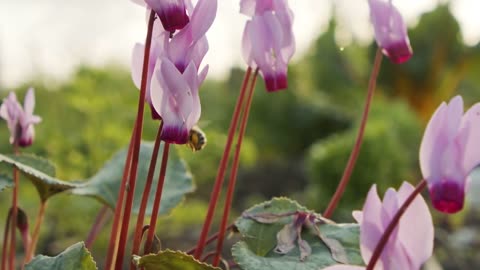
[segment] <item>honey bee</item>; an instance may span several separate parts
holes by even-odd
[[[187,145],[193,152],[199,151],[203,149],[207,143],[207,139],[205,133],[197,126],[195,126],[190,130],[189,135],[189,139]]]

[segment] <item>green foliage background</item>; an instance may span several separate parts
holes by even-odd
[[[376,46],[362,47],[355,42],[341,50],[335,42],[335,22],[332,21],[328,30],[318,38],[304,57],[289,67],[289,90],[269,94],[264,89],[262,79],[257,85],[247,133],[242,152],[238,186],[234,203],[236,214],[255,203],[277,196],[288,195],[310,208],[321,212],[326,206],[341,176],[355,137],[362,110],[371,63]],[[353,221],[350,215],[351,210],[360,209],[367,191],[372,184],[377,183],[382,193],[388,187],[397,187],[405,179],[415,184],[420,178],[418,163],[418,149],[424,126],[438,104],[458,93],[464,96],[468,105],[480,100],[480,46],[468,47],[462,43],[458,25],[446,6],[439,6],[436,10],[422,16],[416,26],[409,30],[414,57],[406,64],[397,66],[384,59],[378,87],[359,160],[335,219],[344,222]],[[37,100],[36,113],[44,119],[36,128],[36,139],[34,145],[25,151],[49,158],[57,165],[57,176],[61,179],[75,180],[90,177],[119,149],[128,143],[135,116],[138,93],[130,78],[129,70],[112,64],[104,68],[80,67],[70,80],[63,84],[49,84],[41,80],[30,82],[16,89],[21,100],[29,85],[35,86]],[[207,133],[208,145],[204,150],[193,154],[185,147],[178,147],[195,175],[197,191],[169,217],[162,217],[158,231],[165,247],[186,249],[195,243],[204,215],[220,157],[233,108],[243,76],[243,70],[234,67],[225,81],[207,81],[201,88],[202,116],[199,126]],[[40,240],[39,252],[46,254],[56,254],[67,246],[85,238],[98,210],[101,206],[93,201],[81,201],[78,197],[59,195],[50,201]],[[32,224],[39,202],[32,187],[26,184],[21,187],[21,207],[26,209]],[[470,221],[462,214],[449,218],[437,215],[440,233],[460,230],[458,224],[468,227]],[[437,252],[440,261],[446,269],[462,269],[459,263],[448,259],[448,245],[440,245]],[[107,229],[100,236],[92,250],[100,266],[109,234]],[[153,140],[158,124],[145,114],[144,140]],[[2,124],[0,130],[3,139],[0,143],[0,153],[11,153],[6,125]],[[9,192],[1,192],[0,197],[0,217],[5,217],[10,198]],[[472,255],[464,259],[472,264],[480,265],[480,259]],[[471,248],[480,238],[477,231],[473,240],[466,245]],[[438,241],[448,243],[450,238],[439,233]],[[2,89],[5,96],[10,89]]]

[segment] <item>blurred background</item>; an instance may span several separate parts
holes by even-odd
[[[81,180],[93,175],[116,151],[127,144],[135,117],[138,92],[132,82],[129,69],[130,55],[134,42],[143,42],[145,31],[145,11],[129,1],[82,1],[74,3],[59,0],[37,1],[12,1],[0,0],[0,89],[3,98],[11,90],[15,90],[21,99],[29,86],[35,87],[37,100],[35,111],[44,121],[36,127],[36,142],[26,151],[51,159],[57,165],[57,175],[60,179]],[[232,220],[246,208],[275,196],[288,196],[319,212],[324,210],[340,179],[354,140],[363,107],[367,83],[376,46],[373,42],[366,1],[304,1],[290,1],[296,16],[295,27],[298,49],[289,71],[289,90],[267,94],[262,81],[258,82],[245,141],[242,149],[241,164]],[[407,20],[414,56],[407,64],[395,65],[384,59],[361,153],[350,183],[333,220],[339,222],[353,222],[350,211],[361,208],[367,191],[374,182],[382,193],[389,187],[397,187],[405,180],[415,183],[419,181],[418,150],[423,130],[431,114],[441,102],[461,93],[468,106],[480,100],[480,19],[476,13],[480,4],[473,0],[441,1],[426,0],[418,1],[395,1]],[[204,150],[193,154],[187,147],[177,147],[188,164],[195,178],[197,190],[169,216],[160,218],[158,232],[164,247],[186,249],[195,244],[203,221],[216,171],[225,142],[226,134],[245,68],[241,58],[240,39],[245,17],[237,13],[238,1],[220,0],[218,17],[209,33],[210,50],[205,61],[211,66],[208,79],[201,88],[202,116],[199,126],[207,133],[208,144]],[[426,269],[480,269],[480,199],[480,174],[475,174],[467,208],[459,214],[447,216],[433,212],[436,226],[436,256],[427,264]],[[50,200],[40,239],[39,252],[52,255],[85,238],[101,205],[94,201],[60,194]],[[23,184],[20,204],[33,220],[40,201],[32,187]],[[94,256],[100,266],[105,253],[110,223],[93,246]],[[0,124],[0,153],[10,153],[9,134],[5,124]],[[0,221],[5,219],[11,192],[1,192],[0,197]],[[153,140],[158,123],[151,121],[147,112],[144,139]],[[5,222],[0,222],[1,232]]]

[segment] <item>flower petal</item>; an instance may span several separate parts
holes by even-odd
[[[347,265],[334,265],[332,266],[328,266],[330,267],[323,268],[323,270],[365,270],[366,268],[361,266]]]
[[[465,172],[469,174],[476,166],[480,165],[480,147],[478,147],[478,141],[480,137],[480,103],[477,103],[468,110],[465,114],[462,120],[462,127],[469,126],[469,135],[465,144],[469,147],[465,147],[465,151],[463,159],[463,167]]]
[[[295,228],[293,224],[291,223],[287,223],[277,234],[277,244],[274,250],[277,253],[281,254],[285,254],[291,251],[295,246],[295,241],[297,238],[297,233]]]
[[[24,101],[24,110],[25,114],[29,115],[33,115],[33,111],[35,106],[35,101],[34,90],[33,88],[29,88],[25,96]]]
[[[398,240],[402,243],[414,269],[420,269],[420,266],[431,256],[433,251],[434,231],[432,218],[428,206],[423,198],[419,193],[407,209],[400,220],[398,227],[400,228],[398,236]],[[402,205],[414,190],[414,188],[409,182],[404,182],[398,192],[398,203]],[[423,239],[420,242],[419,239]]]

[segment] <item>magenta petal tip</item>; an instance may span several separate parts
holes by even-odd
[[[164,126],[161,135],[161,139],[166,142],[168,143],[179,144],[186,144],[188,141],[188,130],[184,127],[186,126]]]
[[[265,74],[264,79],[266,86],[266,88],[268,92],[274,92],[285,89],[288,87],[288,83],[287,76],[284,74],[279,74],[277,75],[266,75]]]
[[[432,203],[435,208],[439,211],[450,214],[458,212],[463,209],[465,193],[464,191],[464,187],[457,183],[452,181],[441,181],[443,182],[434,183],[430,188],[430,194]]]
[[[388,56],[391,61],[396,64],[401,64],[407,61],[412,57],[413,53],[413,51],[410,45],[406,42],[399,42],[397,43],[391,44],[391,45],[383,49],[384,54]]]

